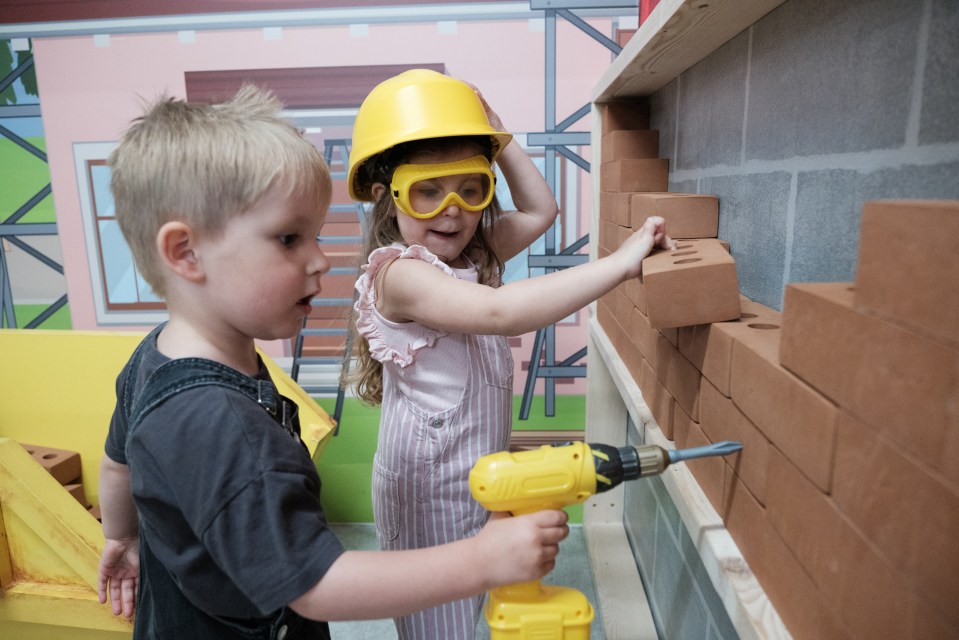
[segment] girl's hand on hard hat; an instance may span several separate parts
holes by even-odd
[[[670,250],[676,249],[676,243],[665,233],[665,220],[658,216],[651,216],[644,222],[643,226],[628,238],[615,253],[622,256],[626,259],[627,277],[637,277],[641,271],[642,260],[655,248]]]
[[[491,126],[498,131],[506,131],[500,118],[492,109],[478,88],[471,83],[464,81],[469,86],[473,89],[477,96],[480,100]]]

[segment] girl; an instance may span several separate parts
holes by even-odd
[[[661,219],[653,218],[614,254],[595,262],[501,287],[503,264],[548,230],[557,213],[556,202],[537,169],[472,86],[431,71],[413,70],[386,81],[374,89],[356,114],[349,174],[351,197],[374,202],[366,238],[367,263],[356,285],[358,293],[354,317],[359,354],[353,379],[359,398],[383,406],[373,476],[373,506],[378,538],[382,549],[418,548],[471,536],[481,529],[489,515],[470,497],[468,471],[480,456],[507,448],[511,428],[513,363],[506,339],[555,323],[598,298],[626,279],[639,275],[641,261],[655,245],[672,246]],[[395,620],[400,639],[472,639],[483,598],[473,597]],[[492,160],[498,161],[518,210],[502,212],[496,198]]]

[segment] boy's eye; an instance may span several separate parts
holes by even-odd
[[[291,246],[296,243],[299,236],[295,234],[285,234],[278,237],[281,244],[285,246]]]

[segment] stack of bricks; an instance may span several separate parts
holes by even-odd
[[[791,566],[806,579],[803,587],[822,625],[807,629],[823,638],[831,623],[841,625],[849,637],[959,638],[959,451],[959,202],[955,201],[868,201],[862,211],[859,260],[854,283],[809,283],[790,285],[786,292],[778,364],[820,396],[831,410],[832,433],[823,432],[820,451],[824,459],[819,473],[785,456],[770,460],[765,509],[767,574],[780,570],[768,561],[781,552],[771,546],[789,547]],[[807,617],[806,603],[794,602],[790,612],[796,620]]]
[[[680,449],[731,439],[743,442],[744,450],[732,456],[686,462],[790,632],[795,638],[959,638],[959,543],[959,258],[959,202],[867,202],[862,215],[859,264],[855,283],[805,283],[788,285],[782,314],[742,297],[738,319],[658,329],[649,321],[649,286],[624,285],[599,301],[597,313],[601,325],[637,383],[660,429]],[[636,294],[646,288],[646,314]]]
[[[647,130],[649,115],[646,105],[610,103],[604,106],[602,115],[600,219],[599,257],[608,255],[639,229],[650,215],[664,217],[668,234],[677,241],[676,250],[656,250],[643,261],[641,277],[625,282],[597,302],[598,318],[643,393],[652,414],[668,438],[673,439],[674,416],[685,416],[690,420],[699,420],[701,374],[680,349],[680,327],[739,319],[741,307],[735,264],[726,244],[718,239],[718,198],[710,195],[668,192],[668,160],[658,158],[658,132]]]
[[[63,486],[65,490],[89,511],[99,520],[99,508],[92,505],[87,501],[82,481],[82,471],[81,458],[78,452],[29,444],[22,444],[23,448],[56,480]]]

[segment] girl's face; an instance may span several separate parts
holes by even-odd
[[[417,244],[425,247],[453,268],[466,268],[468,264],[462,254],[473,237],[482,218],[482,211],[468,211],[453,201],[431,218],[416,218],[401,211],[393,202],[389,214],[396,217],[399,230],[405,244],[410,245]],[[417,184],[409,195],[410,201],[420,200],[438,204],[449,192],[463,194],[464,200],[471,204],[471,194],[481,192],[483,183],[488,183],[486,176],[479,174],[457,174],[434,178]],[[413,154],[405,164],[444,164],[469,159],[481,152],[475,145],[462,145],[448,151]],[[382,197],[391,198],[386,186],[378,183],[373,187],[373,194],[376,199]]]

